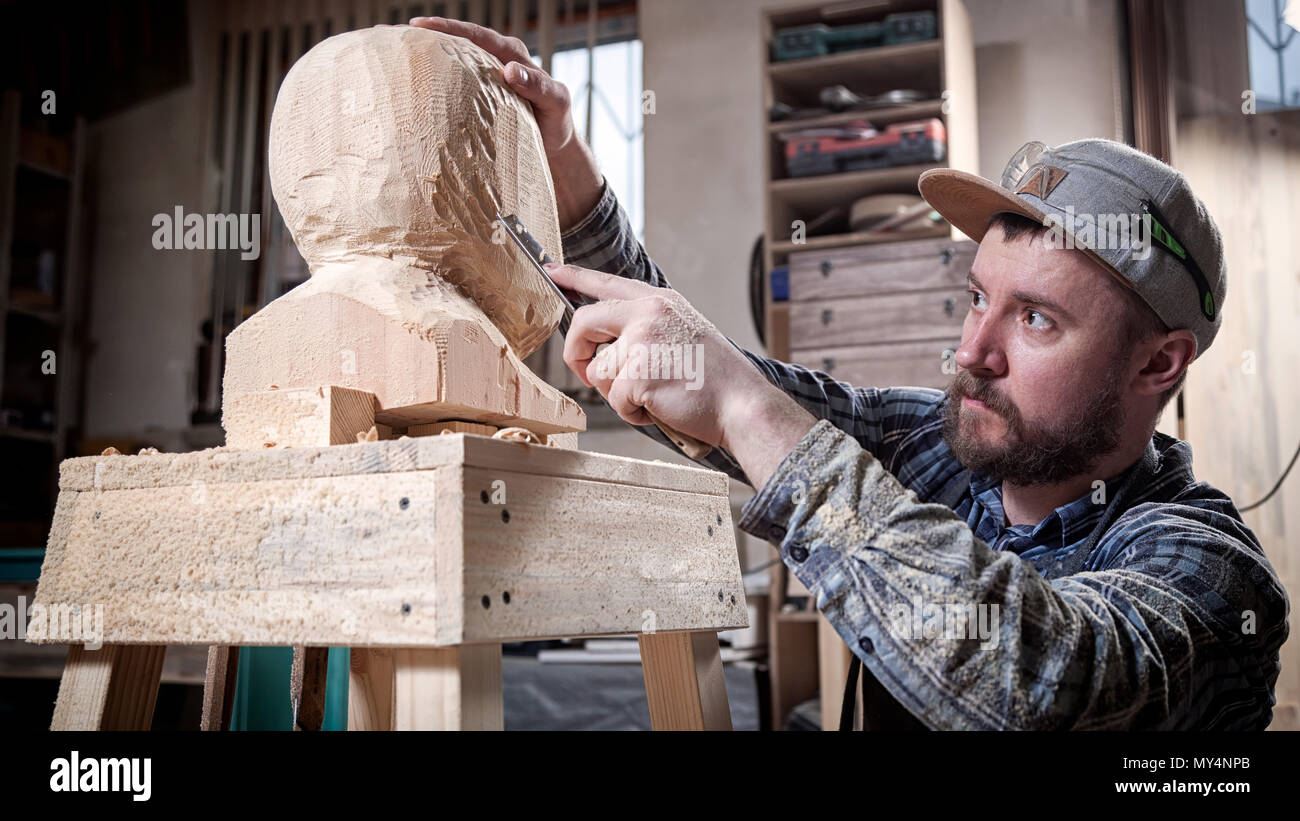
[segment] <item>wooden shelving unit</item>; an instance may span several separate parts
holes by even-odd
[[[67,454],[69,434],[79,423],[79,343],[82,282],[79,260],[84,121],[77,117],[66,134],[45,132],[45,123],[32,123],[41,101],[23,98],[17,91],[6,90],[0,98],[0,455],[4,458],[9,479],[0,508],[0,549],[43,547],[57,488],[57,466]]]
[[[886,123],[941,116],[942,112],[942,101],[933,100],[904,105],[874,109],[870,111],[870,118],[873,122]],[[845,111],[816,117],[808,117],[770,122],[767,127],[770,133],[779,133],[798,129],[831,127],[857,121],[864,118],[864,111]]]
[[[926,98],[906,105],[767,122],[762,133],[765,154],[764,251],[766,272],[787,263],[792,253],[938,237],[961,236],[947,226],[895,234],[843,231],[806,236],[803,242],[792,241],[793,220],[810,221],[832,206],[847,208],[857,199],[875,193],[916,193],[919,174],[932,167],[949,167],[978,172],[974,55],[968,15],[962,0],[894,0],[852,9],[836,3],[779,5],[761,11],[764,120],[775,102],[798,108],[816,106],[821,87],[841,84],[860,95],[878,95],[896,89],[920,90]],[[769,624],[772,725],[782,728],[792,708],[817,694],[823,680],[830,694],[823,702],[823,728],[835,727],[850,652],[824,618],[814,610],[783,611],[788,580],[798,584],[781,563],[772,567]],[[795,178],[785,175],[782,134],[795,129],[837,126],[864,119],[876,126],[931,117],[941,118],[948,134],[946,162]],[[889,14],[933,10],[938,26],[937,39],[771,63],[769,48],[775,29],[817,23],[835,26],[882,20]],[[789,303],[772,303],[769,293],[765,307],[769,356],[791,360]]]

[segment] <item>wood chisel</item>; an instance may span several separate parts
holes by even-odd
[[[543,266],[552,261],[515,215],[503,216],[498,212],[497,219],[506,232],[529,260],[532,266],[560,298],[565,307],[563,316],[559,325],[562,334],[566,337],[576,308],[591,302],[582,295],[563,289],[553,281]],[[712,446],[675,430],[661,421],[646,408],[647,416],[668,438],[690,458],[699,460],[711,452]]]

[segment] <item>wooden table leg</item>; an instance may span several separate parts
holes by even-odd
[[[209,646],[205,677],[203,702],[200,727],[201,731],[215,731],[228,730],[232,716],[239,658],[239,648],[226,646]]]
[[[386,731],[392,729],[393,689],[394,683],[392,649],[353,647],[350,651],[348,707],[348,730],[353,731]]]
[[[475,644],[444,648],[398,649],[393,651],[393,685],[392,730],[503,730],[502,664],[500,644]]]
[[[107,645],[96,651],[85,650],[83,645],[70,645],[50,730],[149,730],[151,725],[166,647],[161,645]]]
[[[322,729],[325,713],[325,696],[329,647],[293,647],[293,656],[290,679],[290,700],[293,710],[293,726],[294,730],[317,731]]]
[[[732,727],[717,634],[709,631],[690,632],[642,633],[638,638],[652,725],[655,730],[728,730]]]

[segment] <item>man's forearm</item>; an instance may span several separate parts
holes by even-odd
[[[922,503],[851,438],[821,422],[800,439],[747,506],[738,526],[777,545],[785,562],[816,598],[816,604],[847,644],[898,701],[931,729],[1187,728],[1194,725],[1192,660],[1212,646],[1210,620],[1135,559],[1116,569],[1084,573],[1051,583],[1012,551],[994,551],[946,506]]]
[[[567,231],[589,214],[600,198],[603,186],[603,178],[590,150],[583,141],[575,137],[563,148],[548,157],[555,191],[558,216],[561,232]]]

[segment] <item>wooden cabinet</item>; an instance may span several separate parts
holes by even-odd
[[[768,355],[820,370],[852,385],[944,387],[955,372],[955,354],[969,302],[966,283],[976,245],[942,224],[903,235],[856,230],[836,222],[858,199],[875,194],[917,193],[918,176],[928,168],[949,167],[978,173],[974,54],[967,11],[962,0],[882,0],[868,4],[806,3],[771,7],[761,11],[763,102],[766,113],[776,103],[799,109],[817,105],[822,88],[841,84],[860,96],[873,96],[904,89],[920,92],[920,98],[897,105],[764,123],[764,270],[789,265],[790,301],[765,303]],[[779,563],[771,569],[770,656],[772,726],[782,729],[793,707],[823,691],[822,726],[828,729],[837,724],[849,652],[821,615],[795,604],[810,606],[811,598]],[[947,136],[946,160],[799,177],[787,177],[783,136],[794,129],[839,127],[864,119],[877,129],[924,118],[940,118]],[[849,26],[883,21],[889,14],[934,12],[937,38],[772,62],[768,48],[776,30],[808,25]]]
[[[863,296],[868,292],[878,294],[947,288],[964,288],[976,248],[974,242],[954,240],[947,236],[939,239],[849,246],[791,253],[789,259],[791,301],[799,301]]]
[[[881,387],[900,385],[943,388],[955,372],[955,354],[969,300],[965,281],[974,257],[975,244],[967,240],[942,239],[840,248],[791,254],[790,261],[791,299],[789,305],[790,361],[824,372],[853,385]]]
[[[813,369],[823,371],[840,381],[857,386],[911,386],[943,389],[952,377],[956,352],[960,339],[955,336],[951,340],[896,343],[835,348],[804,348],[793,351],[791,361]]]

